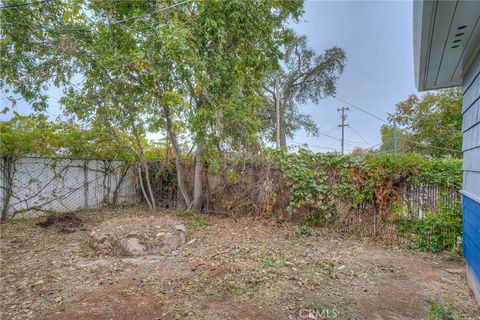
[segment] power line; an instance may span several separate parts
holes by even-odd
[[[362,145],[367,144],[369,146],[373,145],[370,143],[366,143],[362,141],[358,141],[349,139],[345,139],[345,141],[350,143],[350,144],[354,143],[352,144],[364,144]]]
[[[336,148],[326,147],[325,147],[314,145],[307,143],[302,143],[294,141],[293,142],[299,146],[303,146],[304,145],[317,148],[323,149],[332,150],[336,151],[337,149]]]
[[[331,129],[326,131],[327,135],[328,134],[335,130],[336,129],[338,129],[338,127],[336,124],[335,126],[331,128]]]
[[[348,127],[359,137],[368,145],[371,146],[372,144],[370,143],[364,138],[355,130],[350,126]]]
[[[402,137],[398,137],[398,139],[399,139],[411,142],[425,147],[437,149],[444,150],[448,151],[461,152],[461,150],[447,148],[435,146],[429,144],[423,143],[417,141]]]
[[[194,0],[185,0],[187,1],[180,2],[167,7],[162,8],[148,13],[141,16],[136,16],[116,21],[115,21],[110,24],[116,24],[123,21],[133,19],[140,18],[147,15],[164,11],[192,1]],[[26,3],[7,5],[0,7],[0,9],[17,7],[31,5],[36,4],[47,3],[55,0],[43,0],[41,1],[37,1]],[[54,30],[63,31],[78,31],[86,28],[82,26],[78,28],[72,29],[74,28],[48,28],[41,25],[37,25],[39,29],[42,29],[46,31]],[[92,52],[89,52],[92,56],[93,59],[97,60],[100,58]],[[30,25],[25,25],[32,31],[33,31]],[[100,67],[104,69],[108,72],[100,62]],[[47,42],[45,38],[41,36],[41,39]],[[120,25],[123,27],[128,27],[124,25]],[[87,18],[88,20],[88,15],[85,15]]]
[[[318,131],[320,135],[330,138],[336,141],[339,141],[340,139],[336,137],[334,137],[326,133],[319,131]]]
[[[336,141],[340,141],[341,140],[339,137],[335,137],[328,134],[329,131],[325,132],[319,131],[317,132],[322,136],[324,136]],[[345,143],[350,145],[352,146],[356,146],[355,144],[363,143],[363,142],[351,140],[349,139],[344,139]],[[367,142],[367,143],[370,147],[371,144]],[[338,125],[336,125],[335,128],[338,128]],[[330,131],[332,131],[331,129]]]
[[[358,144],[353,143],[349,143],[347,139],[346,141],[345,139],[344,144],[352,147],[358,147]]]
[[[432,148],[442,150],[457,152],[460,152],[461,150],[454,149],[441,147],[435,146],[429,144],[423,143],[417,141],[402,137],[397,137],[397,139],[402,140],[408,141],[427,148]],[[391,137],[381,142],[366,149],[364,150],[369,150],[381,145],[381,144],[386,143],[394,139]],[[390,151],[394,151],[393,149]]]
[[[331,150],[337,151],[337,149],[336,148],[326,147],[314,145],[307,143],[301,143],[297,141],[291,141],[294,143],[298,145],[299,146],[305,145],[313,147],[322,149]]]
[[[372,146],[364,150],[370,150],[374,148],[383,144],[384,143],[388,142],[394,138],[393,137],[386,139],[386,140]]]
[[[5,5],[1,6],[0,9],[4,9],[20,7],[33,5],[38,4],[48,3],[54,1],[52,0],[43,0],[39,1],[36,1],[24,3],[20,3]]]
[[[388,121],[382,118],[371,113],[370,112],[359,107],[354,105],[351,103],[340,98],[336,96],[332,96],[336,99],[344,103],[349,105],[350,106],[375,118],[385,123],[389,123]]]
[[[161,8],[145,14],[136,16],[129,17],[122,19],[114,21],[110,24],[116,24],[127,21],[135,19],[141,19],[147,16],[152,14],[157,13],[176,7],[187,3],[192,1],[194,0],[186,0],[181,2],[165,7]]]
[[[389,153],[393,152],[395,150],[387,150],[383,151],[378,151],[373,154],[376,154],[377,155]]]
[[[368,147],[372,144],[365,145],[365,143],[363,142],[354,141],[345,139],[345,144],[354,147],[359,147],[363,149]]]

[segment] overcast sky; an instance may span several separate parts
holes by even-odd
[[[292,26],[299,33],[306,34],[311,47],[320,52],[332,46],[338,46],[345,50],[347,57],[346,67],[337,84],[337,96],[381,118],[386,118],[388,112],[392,112],[396,103],[405,99],[409,94],[417,93],[414,85],[413,70],[412,12],[413,6],[411,1],[388,2],[384,1],[373,2],[359,1],[306,1],[305,13],[300,22]],[[340,116],[336,109],[347,105],[330,97],[316,105],[312,104],[303,106],[302,111],[310,115],[319,126],[321,131],[338,140],[326,136],[310,137],[299,131],[293,140],[288,142],[299,144],[308,143],[314,151],[329,151],[340,148]],[[380,128],[383,122],[350,106],[347,122],[351,127],[345,129],[347,142],[345,150],[350,151],[355,145],[369,147],[354,131],[356,132],[372,145],[380,142]],[[53,118],[60,114],[60,107],[57,100],[61,94],[53,89],[49,115]],[[16,111],[23,114],[30,112],[30,106],[20,103]],[[1,120],[9,119],[11,115],[0,115]]]
[[[348,60],[343,74],[337,84],[337,97],[368,111],[381,118],[386,118],[387,114],[393,112],[395,104],[403,100],[409,95],[417,92],[415,88],[413,64],[413,24],[412,19],[413,5],[411,1],[399,1],[393,2],[381,1],[373,2],[357,1],[333,2],[319,1],[306,1],[304,18],[294,26],[296,31],[307,35],[310,45],[319,52],[333,46],[344,48]],[[339,139],[335,140],[326,136],[310,137],[300,131],[291,142],[298,143],[308,143],[314,151],[329,151],[315,146],[340,149],[341,129],[337,126],[340,122],[340,115],[336,109],[348,105],[330,97],[316,105],[307,105],[302,108],[303,112],[308,113],[319,126],[321,131]],[[347,121],[351,128],[345,128],[345,135],[351,145],[346,145],[346,150],[351,150],[353,145],[368,146],[353,130],[371,144],[380,143],[380,133],[381,121],[350,106]]]

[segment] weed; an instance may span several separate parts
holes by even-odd
[[[128,288],[124,288],[117,290],[117,293],[123,296],[127,296],[129,293],[129,292]]]
[[[208,276],[205,275],[201,275],[199,279],[199,283],[202,285],[208,284],[207,283],[209,279],[208,280]]]
[[[430,305],[430,309],[427,313],[427,316],[428,320],[454,320],[454,318],[453,314],[449,311],[440,303],[434,299],[433,298],[429,298],[426,302]]]
[[[181,218],[184,218],[190,215],[191,215],[192,211],[186,208],[181,208],[177,209],[175,213],[177,214],[175,215]]]
[[[302,236],[319,236],[321,235],[319,231],[313,230],[307,225],[304,225],[300,227],[298,226],[295,227],[294,234],[295,237],[298,238]]]
[[[168,310],[168,314],[174,319],[184,319],[187,315],[188,317],[188,312],[187,312],[180,307],[175,305],[174,305]]]
[[[195,218],[195,225],[198,227],[205,227],[209,226],[209,225],[203,217],[197,216]]]
[[[206,294],[207,294],[208,297],[213,297],[218,296],[218,292],[214,290],[207,290]]]
[[[3,224],[14,225],[19,224],[23,224],[29,220],[31,220],[28,218],[12,218],[3,222]]]
[[[257,270],[268,268],[274,267],[277,263],[275,260],[271,259],[267,259],[257,264],[256,267]]]

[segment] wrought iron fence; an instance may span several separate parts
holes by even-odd
[[[400,191],[400,205],[405,206],[406,210],[410,215],[410,219],[420,220],[424,218],[427,212],[435,213],[440,211],[442,206],[446,209],[451,210],[455,210],[455,208],[460,208],[461,194],[459,190],[453,187],[447,188],[443,188],[440,186],[421,182],[417,184],[406,183],[401,186]]]

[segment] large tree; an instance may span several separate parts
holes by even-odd
[[[381,130],[382,136],[382,151],[393,151],[393,127],[392,123],[394,116],[397,122],[398,150],[402,152],[417,152],[434,156],[440,156],[449,155],[457,157],[461,157],[462,131],[462,115],[461,111],[462,107],[462,98],[461,89],[457,88],[453,89],[446,89],[428,93],[420,97],[412,95],[405,100],[396,105],[396,111],[395,115],[390,116],[390,124],[383,126]]]
[[[264,87],[267,93],[267,107],[262,115],[265,124],[267,136],[272,140],[277,142],[277,146],[286,146],[286,136],[292,137],[297,130],[302,129],[313,135],[318,135],[318,128],[315,122],[307,115],[299,112],[299,106],[308,102],[318,103],[320,99],[334,95],[336,90],[336,81],[343,72],[346,58],[345,53],[341,48],[333,47],[320,54],[309,47],[306,36],[298,36],[291,31],[283,51],[283,57],[279,65],[279,69],[271,72],[265,83]]]
[[[67,110],[89,124],[106,128],[114,140],[120,135],[130,135],[137,144],[131,146],[141,168],[148,173],[142,143],[138,137],[149,131],[167,134],[175,150],[178,185],[186,205],[200,210],[202,206],[202,171],[205,163],[217,155],[219,150],[239,150],[253,145],[260,125],[256,115],[263,106],[260,91],[263,78],[280,57],[280,47],[284,40],[284,24],[290,18],[296,19],[301,13],[303,1],[261,1],[211,0],[174,2],[170,1],[64,1],[56,0],[2,10],[0,20],[3,32],[0,44],[1,61],[0,66],[2,87],[11,86],[38,110],[46,107],[48,84],[63,88],[65,95],[61,100]],[[195,167],[193,195],[187,189],[183,170],[184,164],[179,139],[182,135],[195,147]],[[144,190],[145,199],[150,205],[155,202],[152,193]]]

